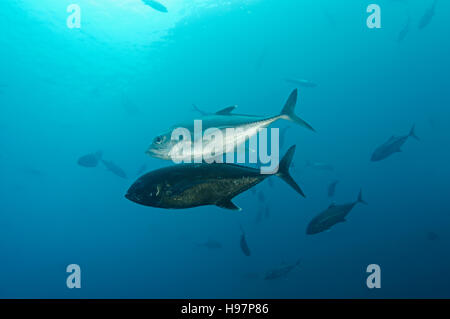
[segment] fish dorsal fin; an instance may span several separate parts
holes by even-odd
[[[236,105],[232,106],[231,106],[218,111],[218,112],[214,113],[217,115],[231,115],[231,112],[238,106]]]
[[[216,203],[216,206],[226,209],[238,211],[241,211],[242,209],[236,205],[230,200],[232,199],[225,199],[221,201]]]

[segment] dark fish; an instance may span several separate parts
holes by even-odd
[[[157,1],[153,0],[142,0],[144,4],[145,4],[158,11],[161,12],[167,13],[168,11],[166,7],[162,4]]]
[[[440,237],[437,233],[433,232],[429,231],[431,232],[428,232],[426,238],[427,236],[427,239],[431,241],[435,241],[440,239]]]
[[[159,169],[148,173],[139,178],[129,189],[125,197],[131,201],[147,206],[163,208],[181,209],[209,205],[215,205],[222,208],[234,210],[242,210],[231,201],[234,197],[258,184],[272,175],[266,174],[261,174],[259,169],[232,164],[214,163],[210,164],[203,163],[197,164],[179,164]],[[281,178],[302,196],[304,195],[301,189],[289,174],[289,167],[295,151],[295,146],[292,146],[280,162],[278,171],[275,175]]]
[[[404,27],[400,32],[397,39],[397,42],[402,42],[405,38],[407,34],[408,34],[410,30],[411,20],[410,16],[408,16],[408,18],[407,22]]]
[[[328,197],[333,197],[335,193],[336,186],[339,182],[340,181],[336,180],[334,181],[329,185],[328,190]]]
[[[222,244],[215,240],[209,239],[205,242],[197,245],[200,247],[204,247],[208,249],[218,249],[222,248]]]
[[[338,223],[347,221],[345,218],[357,203],[367,204],[362,198],[362,193],[361,190],[355,202],[341,205],[337,205],[333,203],[323,212],[316,216],[312,220],[307,227],[306,234],[310,235],[319,233],[328,230],[333,226]]]
[[[435,11],[437,3],[437,0],[434,0],[433,3],[429,9],[428,7],[428,9],[422,17],[420,21],[419,22],[418,28],[421,29],[425,28],[431,21],[434,15],[435,15]]]
[[[250,256],[251,254],[250,250],[247,243],[244,230],[243,230],[241,226],[242,235],[241,233],[240,244],[241,249],[245,256]]]
[[[397,137],[393,136],[386,142],[377,148],[374,152],[371,158],[371,161],[379,161],[384,159],[390,156],[395,153],[402,151],[401,148],[405,142],[410,138],[408,137],[413,137],[414,139],[419,140],[415,133],[415,126],[413,125],[408,135]]]
[[[319,162],[315,162],[307,161],[306,163],[306,167],[310,167],[318,170],[329,171],[333,171],[334,169],[334,167],[330,164]]]
[[[119,167],[111,161],[104,160],[102,159],[101,161],[108,170],[114,174],[122,178],[126,179],[127,177],[126,173]]]
[[[279,145],[280,149],[284,146],[285,141],[285,137],[287,132],[290,127],[291,126],[287,126],[283,128],[280,131],[279,141]]]
[[[299,260],[293,264],[289,265],[282,266],[279,268],[271,270],[267,273],[264,279],[267,280],[272,280],[284,277],[288,274],[294,269],[300,265],[300,260]]]
[[[85,155],[79,158],[77,163],[81,166],[90,168],[99,166],[98,165],[98,164],[102,157],[102,151],[98,151],[98,152]]]

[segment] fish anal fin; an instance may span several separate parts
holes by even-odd
[[[217,115],[231,115],[231,112],[238,106],[236,105],[232,106],[231,106],[218,111],[218,112],[214,113]]]
[[[232,199],[224,199],[224,200],[217,202],[216,205],[217,206],[221,208],[237,211],[241,211],[242,209],[236,205],[230,200]]]

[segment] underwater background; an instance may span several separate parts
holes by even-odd
[[[0,298],[450,298],[450,174],[449,91],[450,57],[450,1],[438,1],[435,14],[425,28],[418,28],[419,21],[434,1],[354,0],[251,0],[161,0],[169,12],[160,12],[138,0],[16,0],[5,0],[0,2]],[[300,87],[296,112],[317,130],[317,134],[280,120],[273,127],[289,127],[281,154],[291,145],[297,145],[292,174],[307,195],[303,199],[276,176],[271,187],[267,181],[233,199],[243,210],[239,213],[211,206],[182,210],[167,210],[140,206],[123,197],[142,169],[149,171],[173,164],[144,154],[153,138],[173,124],[197,116],[191,105],[213,112],[235,103],[243,114],[277,115],[295,84],[285,81],[289,78],[307,79],[318,84],[315,88]],[[334,202],[341,204],[355,201],[361,188],[367,205],[356,205],[345,222],[317,235],[306,235],[306,228],[311,219]],[[369,161],[374,150],[391,136],[407,135],[413,123],[420,141],[408,139],[401,151],[380,162]],[[99,151],[128,174],[124,180],[102,167],[88,168],[76,164],[81,156]],[[81,289],[66,288],[66,266],[75,263],[81,266]],[[366,7],[372,2],[380,5],[382,29],[368,29]],[[381,289],[367,289],[367,265],[378,264],[381,268]],[[81,29],[66,26],[67,6],[73,2],[81,7]],[[265,281],[266,272],[301,259],[300,265],[282,278]],[[243,227],[252,256],[245,256],[238,245]],[[327,196],[327,188],[332,181],[339,180],[334,197]],[[214,250],[200,245],[212,239],[223,246]],[[321,168],[307,163],[328,163]],[[404,40],[398,34],[406,29]]]

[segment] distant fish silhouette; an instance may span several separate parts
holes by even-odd
[[[144,4],[145,4],[156,10],[160,12],[167,13],[168,11],[168,10],[164,5],[157,1],[153,0],[142,0]]]
[[[413,125],[408,135],[398,137],[392,136],[383,144],[377,148],[375,150],[371,158],[371,161],[379,161],[384,159],[394,154],[402,151],[401,148],[406,141],[411,137],[417,140],[420,140],[415,133],[415,125]]]
[[[102,151],[98,151],[98,152],[85,155],[79,158],[77,162],[79,164],[78,165],[89,168],[96,167],[98,166],[98,164],[102,157]]]
[[[362,191],[360,191],[357,199],[355,202],[339,205],[333,203],[324,211],[319,214],[311,220],[307,227],[306,234],[311,235],[319,233],[328,230],[335,225],[346,221],[346,217],[354,207],[357,203],[367,204],[362,198]]]
[[[240,244],[241,249],[245,256],[250,256],[251,254],[250,250],[247,243],[245,233],[241,226],[242,235],[241,233]]]
[[[340,181],[336,180],[334,181],[329,185],[328,190],[328,197],[333,197],[335,193],[336,186],[339,182]]]
[[[419,22],[418,28],[421,29],[425,28],[431,21],[434,15],[435,15],[435,11],[437,3],[437,0],[434,0],[433,3],[429,9],[428,7],[428,9],[422,17],[420,21]]]
[[[102,159],[101,161],[107,169],[108,170],[117,176],[118,176],[125,179],[127,178],[127,176],[123,169],[122,169],[115,164],[111,161],[104,160]]]

